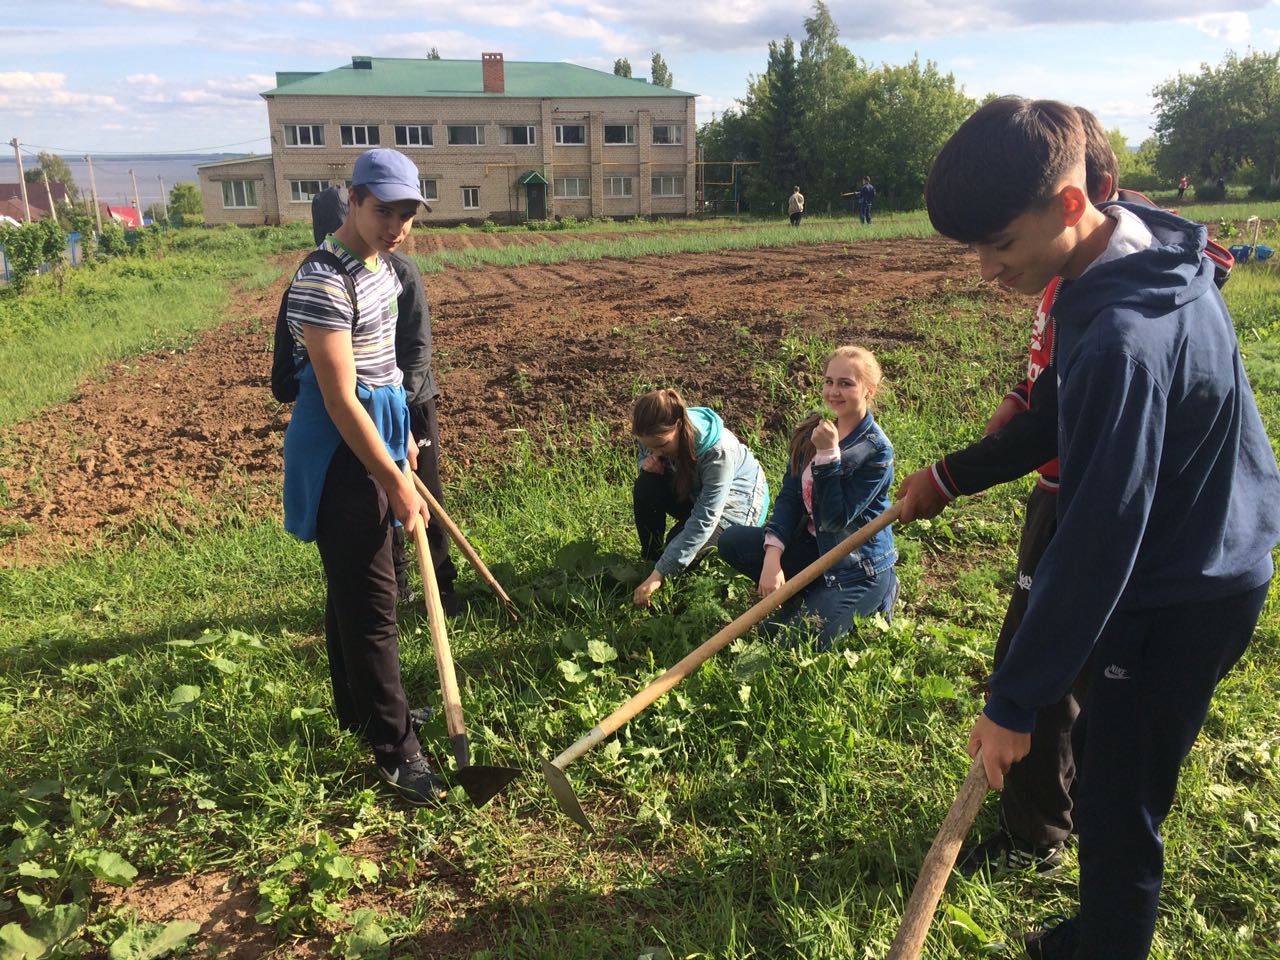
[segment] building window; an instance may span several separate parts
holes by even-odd
[[[222,182],[223,204],[224,208],[252,208],[257,206],[256,197],[256,182],[252,180],[231,180]]]
[[[485,145],[485,127],[478,125],[450,125],[447,129],[447,141],[449,145]]]
[[[586,198],[590,196],[589,178],[581,177],[568,177],[566,178],[554,178],[554,197],[558,199],[571,199]]]
[[[585,133],[585,125],[557,124],[555,128],[555,141],[557,145],[582,145],[586,144]]]
[[[675,197],[684,196],[684,176],[653,176],[651,183],[651,192],[653,197]]]
[[[342,146],[355,147],[364,147],[377,146],[380,141],[378,125],[340,125],[340,137]]]
[[[609,197],[633,197],[633,181],[631,177],[619,176],[604,177],[604,196]]]
[[[657,145],[679,145],[683,143],[683,126],[671,124],[672,125],[653,125],[652,130],[652,144]]]
[[[433,129],[431,125],[395,125],[395,141],[397,146],[416,146],[429,147],[433,146]]]
[[[478,210],[480,207],[479,190],[479,186],[468,186],[462,188],[463,198],[463,208],[469,210]]]
[[[636,144],[636,125],[611,125],[605,124],[603,134],[603,140],[606,145]]]
[[[438,194],[438,181],[434,178],[420,178],[420,190],[424,199],[431,201],[436,201],[439,199]]]
[[[292,202],[308,202],[315,196],[329,187],[331,183],[327,180],[289,180]]]
[[[285,145],[290,146],[300,146],[317,147],[325,145],[324,126],[320,124],[309,125],[287,124],[283,127],[285,131]]]
[[[536,145],[536,126],[501,126],[500,131],[500,143],[504,145]]]

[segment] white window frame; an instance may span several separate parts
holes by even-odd
[[[485,125],[481,124],[451,124],[447,126],[447,142],[449,146],[481,146],[485,145]],[[474,130],[476,139],[474,143],[456,143],[453,139],[453,131],[468,129]]]
[[[627,176],[605,176],[604,181],[604,197],[609,198],[630,198],[634,197],[633,177]],[[621,192],[617,189],[619,185],[623,186]]]
[[[326,189],[331,185],[331,181],[324,179],[293,179],[289,180],[291,200],[294,203],[308,203],[318,194]],[[315,184],[318,188],[313,192],[306,192],[303,188],[303,184]]]
[[[683,137],[684,127],[680,124],[654,124],[651,129],[651,139],[653,145],[672,146],[683,146]],[[659,140],[658,135],[659,130],[666,130],[668,139]]]
[[[587,146],[586,124],[555,124],[555,142],[557,146]],[[576,129],[581,131],[581,141],[565,141],[563,132],[567,129]]]
[[[438,188],[438,178],[429,177],[419,179],[420,190],[424,199],[431,201],[439,201]]]
[[[537,142],[537,127],[533,125],[501,125],[499,129],[499,144],[507,146],[535,146]],[[526,141],[522,143],[510,139],[512,131],[525,131]]]
[[[672,174],[670,175],[653,175],[651,179],[651,197],[685,197],[685,176]],[[668,184],[663,181],[670,181],[671,193],[664,189]]]
[[[394,138],[396,146],[402,146],[428,148],[434,147],[433,128],[431,124],[400,124],[394,126]],[[418,142],[414,142],[412,134],[416,131]]]
[[[284,124],[285,145],[289,147],[316,148],[325,146],[325,131],[324,124]],[[306,138],[308,142],[302,142],[301,132],[306,130]]]
[[[480,190],[479,186],[462,186],[463,202],[463,210],[480,210],[480,200],[479,198]],[[468,196],[469,192],[474,192],[474,198],[473,202],[468,202],[469,198]]]
[[[553,178],[553,199],[590,199],[590,177],[559,177]],[[572,193],[567,192],[569,182],[574,182],[576,192]]]
[[[222,180],[223,209],[249,209],[257,207],[256,190],[257,181],[252,179]],[[237,191],[241,202],[235,203]],[[232,202],[227,203],[229,195]]]
[[[637,144],[637,124],[604,124],[602,132],[603,142],[605,146],[632,146]],[[607,139],[610,128],[620,128],[626,131],[624,140],[620,141],[611,141]]]
[[[340,124],[340,145],[345,148],[368,148],[380,145],[380,130],[377,124]]]

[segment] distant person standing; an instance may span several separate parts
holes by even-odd
[[[861,223],[870,224],[872,207],[876,192],[869,176],[864,176],[863,183],[858,192],[858,204]]]
[[[1189,185],[1189,179],[1187,175],[1183,173],[1178,182],[1178,187],[1177,198],[1179,201],[1183,200],[1186,190]]]
[[[793,189],[788,201],[788,210],[791,227],[797,227],[800,225],[804,209],[805,198],[801,192],[800,188],[797,184]]]

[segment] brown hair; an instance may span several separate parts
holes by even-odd
[[[1017,216],[1050,200],[1063,180],[1084,162],[1085,140],[1083,125],[1076,110],[1062,102],[1007,96],[988,102],[964,122],[935,158],[926,185],[926,202],[931,222],[940,234],[964,242],[986,242],[1004,229]]]
[[[1082,123],[1085,139],[1086,188],[1090,201],[1096,204],[1109,200],[1119,186],[1118,160],[1105,130],[1095,115],[1087,109],[1078,106],[1074,107]]]
[[[354,185],[349,188],[350,201],[358,205],[363,205],[364,201],[372,194],[371,190],[365,185]]]
[[[696,466],[695,431],[684,401],[679,392],[673,388],[653,390],[637,398],[633,407],[632,426],[633,435],[638,438],[664,436],[674,431],[677,435],[677,451],[674,459],[675,473],[675,493],[678,500],[685,500],[692,491]]]
[[[843,345],[832,352],[823,363],[824,370],[837,358],[849,359],[854,365],[860,380],[868,389],[869,401],[880,387],[883,377],[882,368],[872,352],[860,346]],[[789,463],[792,474],[798,477],[815,455],[816,449],[810,438],[813,430],[826,415],[820,411],[813,411],[794,428],[789,443]]]

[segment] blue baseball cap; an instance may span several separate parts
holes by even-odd
[[[420,191],[419,174],[416,166],[410,158],[396,150],[388,148],[377,148],[366,151],[355,162],[352,178],[352,186],[364,186],[378,199],[387,202],[410,200],[418,201],[430,212],[430,207]]]

